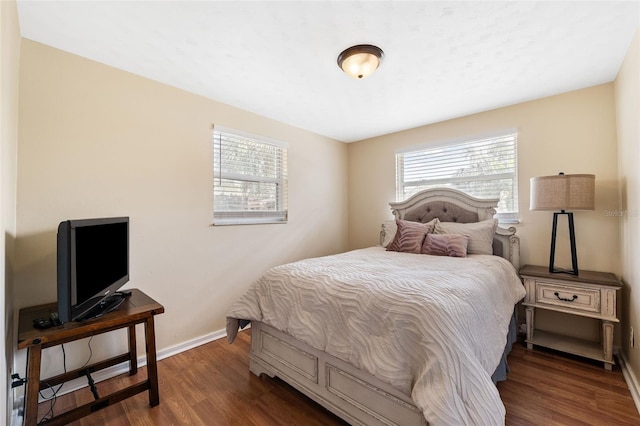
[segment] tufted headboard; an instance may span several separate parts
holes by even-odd
[[[446,188],[424,190],[415,194],[403,202],[389,202],[394,218],[424,223],[428,222],[437,217],[442,222],[472,223],[492,219],[496,212],[495,208],[498,203],[499,199],[477,199],[457,190]],[[493,243],[493,254],[507,259],[519,270],[519,237],[515,235],[515,227],[506,228],[497,227]]]
[[[450,222],[469,223],[478,222],[478,216],[477,212],[470,211],[455,204],[445,201],[433,201],[427,204],[416,206],[412,210],[405,211],[403,219],[416,222],[426,223],[437,217],[441,222]]]

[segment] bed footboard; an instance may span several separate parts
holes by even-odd
[[[330,411],[354,425],[396,425],[408,426],[413,425],[426,426],[426,421],[420,410],[415,406],[410,398],[389,385],[341,360],[313,348],[265,324],[256,321],[252,323],[252,335],[250,359],[250,371],[257,375],[265,374],[271,377],[277,376]]]

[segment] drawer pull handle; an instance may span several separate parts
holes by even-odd
[[[560,297],[559,293],[557,292],[554,293],[554,294],[558,299],[562,301],[571,302],[575,301],[578,297],[577,295],[572,295],[574,296],[570,299],[568,298],[564,298]]]

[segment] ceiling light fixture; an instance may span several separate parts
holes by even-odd
[[[379,66],[384,54],[382,50],[376,46],[370,45],[356,45],[345,50],[338,56],[337,61],[339,67],[348,75],[354,78],[361,79],[370,76]]]

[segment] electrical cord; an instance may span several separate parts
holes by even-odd
[[[86,362],[79,368],[83,368],[88,365],[92,358],[92,350],[91,343],[94,336],[90,336],[89,340],[88,341],[89,356]]]
[[[90,368],[85,371],[90,389],[93,395],[96,400],[99,399],[99,395],[96,388],[95,383],[91,375],[94,369]],[[88,365],[92,357],[92,351],[91,342],[93,338],[93,336],[91,336],[88,341],[89,355],[89,357],[85,363],[81,368],[83,368]]]
[[[49,397],[45,397],[42,393],[42,391],[39,391],[39,395],[45,402],[50,400],[50,406],[49,410],[42,418],[38,423],[45,423],[53,419],[54,415],[54,408],[56,404],[57,400],[58,394],[64,385],[64,381],[56,390],[53,390],[53,386],[49,385],[48,383],[43,381],[49,389],[52,389],[52,393]],[[91,360],[92,356],[92,351],[91,342],[94,336],[91,336],[88,341],[89,355],[88,360],[79,368],[83,368],[88,365]],[[66,351],[63,343],[61,347],[63,355],[63,369],[65,374],[67,373],[66,360]],[[23,412],[24,410],[24,406],[26,398],[23,398]],[[92,389],[96,387],[92,385]]]
[[[42,418],[38,423],[43,423],[53,419],[54,412],[54,408],[56,404],[57,400],[57,396],[65,383],[60,384],[58,388],[54,390],[52,386],[47,382],[43,381],[51,391],[53,393],[49,397],[45,397],[42,393],[42,391],[39,391],[39,395],[44,401],[42,402],[50,401],[50,405],[49,410]]]
[[[43,381],[51,391],[52,393],[49,397],[45,397],[42,393],[42,391],[39,391],[39,395],[45,402],[50,400],[50,406],[49,410],[38,423],[42,422],[46,422],[50,420],[54,417],[54,408],[56,404],[58,394],[61,390],[65,383],[61,383],[57,390],[53,390],[53,386],[49,385],[48,383]],[[63,370],[65,374],[67,373],[66,362],[66,353],[65,348],[63,343],[61,346],[63,357]]]

